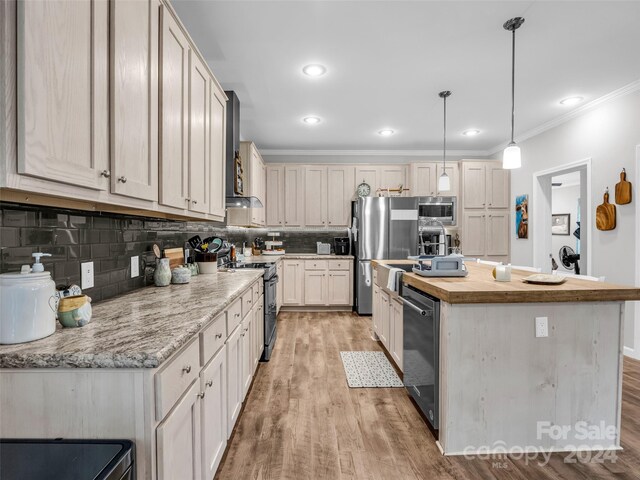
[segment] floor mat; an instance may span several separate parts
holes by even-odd
[[[379,351],[348,351],[346,352],[340,352],[349,387],[354,388],[401,388],[404,386],[393,367],[383,352]]]

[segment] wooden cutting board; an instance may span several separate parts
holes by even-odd
[[[598,230],[606,231],[615,229],[616,225],[616,206],[609,203],[609,195],[608,190],[604,195],[604,200],[602,204],[597,206],[596,213],[596,225]]]
[[[626,180],[626,172],[624,168],[620,174],[620,182],[616,184],[615,189],[615,203],[620,205],[627,204],[631,203],[632,199],[632,184]]]
[[[184,250],[181,248],[169,248],[164,250],[164,256],[169,259],[170,268],[174,268],[184,264]]]

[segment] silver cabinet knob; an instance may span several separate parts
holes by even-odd
[[[216,333],[215,338],[218,339],[222,337],[222,334],[220,333],[218,334],[217,335]]]
[[[191,198],[185,198],[185,201],[190,202],[191,200]]]
[[[127,182],[127,178],[124,176],[122,176],[118,178],[118,181],[122,183],[126,183]]]
[[[206,386],[208,387],[212,387],[213,383],[213,382],[214,381],[210,380],[206,382]]]
[[[192,366],[188,365],[184,367],[183,367],[182,371],[187,374],[191,372],[191,367]]]
[[[108,170],[103,170],[100,175],[103,177],[108,178],[111,176],[111,172]]]
[[[205,392],[201,392],[197,394],[197,396],[199,399],[203,399],[205,396]]]
[[[192,202],[194,205],[198,203],[197,200],[192,200]]]

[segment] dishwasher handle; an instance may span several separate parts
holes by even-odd
[[[404,305],[409,307],[418,313],[422,316],[427,316],[427,311],[418,307],[404,298],[403,297],[399,297],[401,301],[402,301]]]

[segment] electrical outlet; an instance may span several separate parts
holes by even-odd
[[[548,337],[548,317],[535,317],[535,328],[536,338]]]
[[[81,264],[81,289],[85,290],[94,287],[94,262],[86,262]]]
[[[139,270],[139,258],[138,256],[134,256],[132,257],[131,258],[131,278],[134,278],[139,276],[140,275]]]

